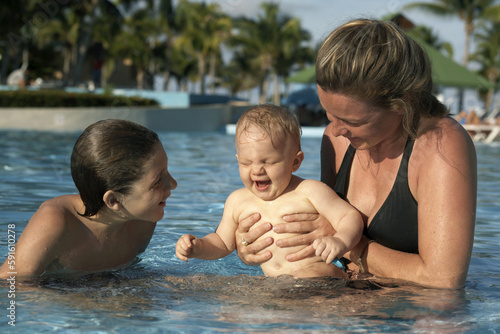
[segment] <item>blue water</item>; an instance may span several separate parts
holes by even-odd
[[[179,185],[167,202],[165,218],[159,223],[149,247],[136,264],[123,270],[75,277],[41,279],[26,283],[16,291],[15,298],[8,298],[8,285],[0,285],[0,332],[31,333],[63,332],[68,333],[174,333],[265,332],[318,333],[337,332],[429,333],[500,333],[500,171],[500,145],[477,145],[479,176],[477,222],[473,256],[465,289],[457,291],[446,291],[417,287],[387,280],[350,282],[336,279],[295,280],[290,278],[264,278],[259,268],[243,265],[235,254],[217,261],[190,260],[187,264],[175,258],[174,247],[179,236],[188,232],[201,236],[214,230],[221,216],[224,202],[229,193],[242,186],[234,156],[233,136],[220,133],[162,133],[161,138],[169,157],[169,168]],[[44,199],[76,191],[71,179],[68,161],[77,134],[64,134],[0,131],[0,255],[3,261],[7,253],[8,226],[13,224],[18,237],[33,213]],[[307,178],[319,179],[319,138],[302,138],[306,158],[297,175]],[[9,302],[15,299],[15,327],[8,325]]]

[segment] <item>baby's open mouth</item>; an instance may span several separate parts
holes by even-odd
[[[271,182],[270,180],[266,181],[255,181],[256,188],[259,190],[265,190],[270,186]]]

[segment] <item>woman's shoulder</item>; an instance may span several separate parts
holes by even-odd
[[[446,117],[439,119],[434,119],[426,118],[422,120],[420,130],[413,149],[412,157],[413,163],[418,162],[416,166],[433,167],[437,167],[436,163],[443,166],[452,166],[461,169],[475,161],[475,146],[469,134],[465,130],[457,121],[450,117]]]
[[[465,152],[469,153],[475,150],[472,139],[465,129],[454,119],[450,117],[445,117],[443,118],[426,118],[422,119],[418,136],[415,142],[415,150],[418,152],[422,150],[424,154],[429,155],[436,153],[441,153],[446,155],[451,154],[453,155],[460,152]]]
[[[464,128],[454,119],[450,117],[446,117],[442,118],[422,118],[418,136],[415,144],[425,146],[428,148],[443,149],[455,147],[461,147],[474,145],[470,136]]]

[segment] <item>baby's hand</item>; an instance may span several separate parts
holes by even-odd
[[[189,234],[184,234],[186,235],[181,236],[177,242],[176,247],[176,256],[180,259],[186,262],[188,262],[188,258],[192,257],[191,254],[193,253],[193,249],[196,242],[198,238],[193,235]]]
[[[315,250],[315,256],[321,256],[323,260],[327,263],[331,263],[336,258],[340,258],[345,252],[345,244],[338,238],[332,236],[328,236],[317,239],[313,242],[313,247]]]

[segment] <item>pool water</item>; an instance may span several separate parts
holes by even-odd
[[[466,287],[458,291],[428,289],[387,280],[367,281],[348,281],[329,278],[298,280],[290,278],[264,278],[259,267],[245,266],[234,253],[218,261],[191,260],[186,264],[175,257],[175,243],[181,234],[190,233],[201,236],[214,231],[222,214],[224,202],[229,193],[242,186],[234,155],[234,135],[215,133],[160,133],[169,158],[169,170],[179,183],[167,202],[165,217],[160,221],[148,248],[136,264],[121,270],[78,276],[45,278],[24,283],[11,298],[9,284],[0,285],[0,332],[31,333],[63,332],[68,333],[216,333],[271,332],[284,331],[292,333],[363,332],[399,333],[403,332],[490,333],[500,332],[500,166],[500,145],[477,145],[479,178],[477,220],[474,249]],[[3,262],[8,252],[9,229],[13,229],[17,239],[33,213],[44,200],[63,194],[76,192],[70,176],[69,157],[78,134],[2,131],[0,135],[0,253]],[[319,158],[320,138],[303,138],[304,161],[297,173],[300,177],[319,179]],[[9,309],[11,300],[15,300],[15,327],[8,324],[13,311]]]

